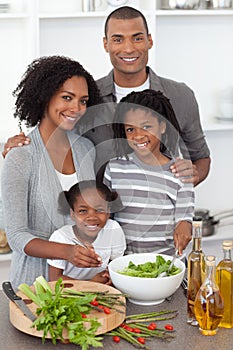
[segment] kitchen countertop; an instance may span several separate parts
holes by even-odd
[[[151,341],[146,342],[151,350],[159,349],[168,350],[185,350],[189,348],[193,350],[201,349],[210,350],[218,350],[221,348],[225,350],[232,350],[233,328],[229,329],[219,328],[218,333],[214,336],[204,336],[199,332],[198,327],[189,326],[186,322],[186,306],[187,301],[182,288],[180,287],[173,296],[171,301],[166,301],[158,305],[152,306],[141,306],[133,304],[127,301],[127,314],[144,313],[153,311],[168,310],[178,310],[178,315],[174,320],[157,322],[157,324],[162,326],[166,323],[171,323],[176,331],[176,337],[168,343],[155,338]],[[34,348],[38,350],[52,349],[61,350],[76,350],[81,348],[71,344],[62,344],[58,342],[55,347],[50,340],[46,340],[45,345],[42,344],[41,339],[21,332],[12,326],[9,319],[9,301],[2,291],[0,291],[0,347],[9,350],[15,349],[20,350],[30,350]],[[233,234],[233,229],[229,227],[228,229],[222,228],[216,236],[207,237],[203,239],[203,251],[207,254],[215,254],[218,262],[222,257],[222,250],[221,245],[223,240],[232,238]],[[131,350],[135,348],[132,345],[122,340],[117,344],[112,341],[111,337],[105,336],[103,341],[104,349],[119,350]]]
[[[232,350],[233,329],[229,329],[219,328],[218,333],[214,336],[204,336],[199,332],[198,327],[189,326],[186,322],[186,297],[184,296],[183,289],[180,287],[173,296],[171,301],[166,301],[158,305],[152,306],[140,306],[127,302],[127,314],[143,313],[147,312],[163,310],[178,310],[179,312],[177,317],[169,322],[161,321],[156,323],[161,326],[167,323],[171,323],[176,331],[176,337],[168,343],[164,341],[155,338],[152,340],[147,342],[148,347],[152,350],[158,349],[169,350],[185,350],[189,348],[193,350],[197,349],[214,350],[224,349],[225,350]],[[52,349],[61,350],[76,350],[80,348],[72,344],[62,344],[58,342],[55,347],[50,340],[46,340],[45,344],[43,345],[40,338],[34,337],[21,332],[12,326],[9,320],[9,301],[2,291],[0,291],[0,341],[1,347],[5,350],[10,350],[14,349],[21,350],[30,350],[35,348],[38,350]],[[112,341],[111,337],[105,336],[103,341],[104,349],[119,350],[131,350],[135,348],[132,345],[122,340],[117,344]]]

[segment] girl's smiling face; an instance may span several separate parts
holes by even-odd
[[[127,140],[129,145],[140,159],[144,162],[147,160],[157,158],[161,155],[160,148],[160,144],[161,136],[165,131],[166,127],[166,123],[163,121],[159,121],[158,117],[154,116],[151,112],[144,109],[139,108],[134,110],[132,109],[127,112],[124,117],[124,127]]]
[[[100,230],[104,227],[106,223],[109,218],[109,208],[108,203],[104,197],[102,193],[94,188],[82,190],[82,195],[78,196],[74,204],[74,210],[70,209],[71,217],[75,222],[77,227],[78,233],[78,237],[83,241],[89,242],[93,242],[97,236]]]

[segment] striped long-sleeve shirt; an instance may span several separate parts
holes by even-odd
[[[194,209],[194,192],[193,185],[189,183],[183,183],[180,179],[175,177],[170,170],[170,166],[175,160],[170,160],[167,164],[159,166],[151,166],[140,161],[134,153],[129,155],[129,161],[125,158],[116,159],[112,159],[107,166],[104,177],[104,181],[108,186],[119,194],[123,205],[123,209],[114,215],[114,219],[118,221],[122,227],[126,236],[127,246],[127,253],[148,252],[156,250],[163,246],[168,246],[173,240],[173,232],[177,223],[181,221],[192,221]]]

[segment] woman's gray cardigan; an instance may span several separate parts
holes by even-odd
[[[54,230],[70,222],[69,216],[61,214],[58,210],[58,197],[62,189],[53,165],[48,153],[41,138],[38,127],[36,127],[29,135],[31,142],[28,146],[14,148],[7,155],[3,163],[3,167],[1,179],[3,208],[4,216],[4,224],[9,244],[13,252],[12,257],[10,273],[10,279],[14,287],[18,287],[22,283],[32,284],[37,276],[42,275],[47,279],[48,273],[46,259],[32,257],[25,254],[24,249],[28,242],[36,237],[47,240]],[[93,165],[95,158],[95,150],[93,144],[88,140],[70,131],[68,135],[71,145],[74,163],[78,179],[78,181],[96,178],[95,177]]]

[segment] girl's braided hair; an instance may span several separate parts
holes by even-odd
[[[109,211],[111,213],[117,212],[122,209],[122,204],[121,200],[116,191],[113,191],[105,185],[102,181],[97,180],[83,180],[73,185],[68,191],[64,191],[59,194],[58,204],[59,212],[64,215],[68,215],[70,208],[74,211],[74,205],[78,197],[83,195],[81,194],[87,189],[94,189],[99,192],[100,196],[107,202]]]
[[[100,193],[103,198],[109,205],[110,207],[111,202],[115,201],[117,197],[118,196],[116,192],[112,191],[103,183],[98,181],[92,180],[84,180],[72,186],[68,191],[64,191],[64,194],[67,201],[70,207],[70,208],[74,210],[74,205],[77,199],[77,197],[82,196],[82,192],[87,189],[95,189]]]
[[[66,80],[75,76],[81,77],[85,78],[88,86],[89,99],[87,105],[87,107],[95,105],[101,102],[99,90],[93,78],[83,67],[80,63],[70,58],[62,56],[45,56],[34,60],[27,68],[26,72],[25,72],[21,81],[13,92],[13,95],[16,99],[14,117],[18,118],[20,122],[24,121],[27,126],[34,126],[38,124],[41,119],[42,119],[47,106],[52,96],[53,96]]]
[[[166,131],[161,137],[160,151],[171,156],[178,156],[180,128],[170,101],[161,91],[155,91],[147,88],[146,90],[138,92],[132,92],[121,99],[116,108],[113,127],[114,133],[114,137],[116,140],[116,152],[118,157],[124,156],[128,159],[127,155],[132,152],[126,141],[126,136],[124,126],[124,122],[125,114],[129,111],[134,111],[138,109],[145,110],[149,112],[161,122],[162,121],[166,123]]]

